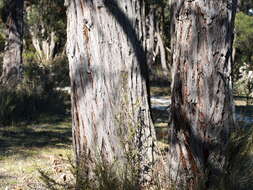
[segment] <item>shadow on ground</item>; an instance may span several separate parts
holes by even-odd
[[[50,147],[61,148],[65,148],[72,143],[71,139],[72,135],[71,128],[71,122],[69,118],[62,119],[57,117],[56,119],[51,120],[51,122],[46,122],[41,121],[35,124],[27,125],[22,125],[3,127],[0,128],[0,145],[1,143],[0,152],[0,159],[11,156],[15,155],[19,155],[24,158],[33,155],[33,149],[38,149]]]
[[[236,113],[241,114],[242,114],[249,117],[253,117],[253,105],[246,105],[248,106],[244,105],[239,105],[241,106],[236,106]]]

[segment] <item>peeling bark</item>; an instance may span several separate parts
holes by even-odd
[[[179,0],[174,0],[172,3],[173,16],[172,21],[172,51],[173,69],[172,73],[173,77],[172,86],[172,133],[171,148],[169,153],[170,167],[170,178],[178,189],[195,189],[202,183],[204,189],[208,189],[212,184],[217,184],[217,181],[224,172],[225,164],[226,160],[225,153],[227,147],[230,130],[234,125],[233,110],[233,102],[231,84],[231,60],[233,37],[233,29],[236,6],[236,0],[220,1],[211,0],[209,1],[195,0],[191,1]],[[208,181],[204,181],[207,177]]]
[[[79,169],[82,164],[82,155],[88,155],[89,159],[95,161],[97,156],[102,157],[105,162],[112,163],[116,160],[121,164],[126,164],[125,152],[132,151],[131,147],[135,149],[137,156],[135,161],[136,167],[140,165],[140,177],[143,181],[148,180],[156,156],[155,147],[155,133],[150,114],[148,97],[148,93],[146,81],[147,77],[147,69],[145,53],[143,46],[145,35],[143,31],[145,27],[142,11],[145,4],[142,0],[137,1],[131,0],[127,1],[115,0],[96,1],[82,0],[73,0],[71,1],[66,1],[68,22],[67,33],[67,53],[69,61],[72,92],[72,109],[74,146],[77,162]],[[91,169],[95,166],[91,164]]]
[[[12,1],[8,1],[6,2],[7,6],[7,11],[8,13],[6,25],[6,39],[4,55],[3,60],[3,71],[0,79],[0,83],[5,86],[12,86],[16,84],[21,78],[22,53],[23,49],[23,17],[23,13],[24,1],[22,0],[14,0]]]

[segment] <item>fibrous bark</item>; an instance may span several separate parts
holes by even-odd
[[[236,7],[236,0],[221,1],[211,0],[209,1],[197,0],[188,1],[184,0],[174,0],[172,3],[173,16],[172,21],[172,41],[173,69],[172,73],[173,77],[172,86],[172,135],[171,146],[169,154],[170,168],[170,177],[178,189],[194,189],[202,182],[204,187],[209,189],[211,180],[215,184],[213,180],[218,179],[224,171],[226,158],[225,153],[227,147],[230,128],[234,126],[233,109],[233,103],[231,85],[231,62],[233,35],[233,26]]]
[[[67,42],[67,52],[69,61],[72,93],[73,139],[77,162],[77,166],[81,166],[82,158],[82,154],[94,161],[98,156],[107,162],[112,163],[116,160],[121,163],[126,161],[125,153],[129,151],[135,151],[137,156],[136,162],[136,166],[140,166],[140,176],[148,176],[151,172],[152,167],[155,155],[154,148],[155,134],[150,115],[146,80],[147,76],[145,51],[143,49],[144,32],[143,34],[144,24],[142,10],[144,6],[144,1],[140,0],[136,1],[132,0],[125,1],[117,0],[94,1],[84,0],[73,0],[65,2],[67,9],[68,24],[67,33],[68,37]],[[129,148],[133,146],[135,150]],[[145,181],[147,177],[142,177]]]
[[[14,0],[10,1],[10,0],[6,2],[7,15],[6,24],[6,39],[4,56],[3,61],[3,71],[0,80],[2,85],[11,85],[15,84],[20,80],[21,76],[22,55],[23,45],[22,39],[23,35],[23,13],[24,1],[22,0]]]

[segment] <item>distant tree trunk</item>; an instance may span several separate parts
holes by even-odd
[[[167,58],[165,48],[165,41],[163,39],[164,25],[164,6],[166,4],[162,3],[163,4],[160,8],[159,7],[160,11],[156,11],[159,13],[156,15],[158,21],[156,23],[156,34],[157,44],[159,51],[160,57],[160,61],[163,73],[164,76],[167,77],[169,73],[169,69],[167,65]]]
[[[77,163],[81,173],[85,174],[81,167],[83,161],[81,156],[88,156],[90,160],[96,160],[97,156],[102,157],[103,161],[111,163],[117,159],[120,164],[125,159],[126,152],[133,151],[137,153],[135,157],[136,167],[140,166],[140,176],[145,176],[145,181],[150,173],[155,157],[154,147],[155,137],[155,133],[150,114],[149,106],[148,93],[146,81],[147,77],[147,69],[145,53],[142,46],[144,37],[143,29],[143,25],[145,21],[141,12],[145,1],[140,0],[137,1],[131,0],[126,1],[118,0],[92,1],[84,0],[72,0],[64,2],[67,7],[68,24],[67,33],[67,51],[70,67],[70,73],[72,92],[72,107],[74,147],[76,155]],[[94,165],[90,164],[91,170]]]
[[[56,32],[52,30],[48,31],[50,29],[46,28],[46,24],[43,21],[43,19],[37,19],[37,22],[35,23],[30,24],[29,29],[33,46],[35,48],[38,60],[43,64],[46,64],[52,62],[55,56],[56,44],[57,39]],[[29,5],[31,6],[27,6],[26,10],[27,14],[27,20],[33,20],[34,14],[33,12],[35,12],[34,9],[36,10],[37,9],[32,6],[34,5]]]
[[[17,84],[21,77],[22,54],[23,44],[22,39],[23,41],[23,11],[24,1],[22,0],[8,0],[6,3],[7,10],[8,16],[7,14],[6,25],[6,39],[5,50],[3,60],[3,70],[0,81],[2,85],[10,85]]]
[[[34,33],[36,32],[30,31],[32,38],[32,42],[35,49],[37,53],[38,59],[44,64],[46,64],[52,61],[53,61],[55,55],[56,41],[56,36],[54,31],[50,32],[50,35],[46,38],[48,39],[41,39]]]
[[[157,55],[154,55],[155,51],[155,10],[154,6],[150,6],[149,11],[147,15],[146,24],[147,33],[146,44],[147,64],[150,72],[152,72],[152,67],[155,61],[155,56]]]
[[[163,40],[161,34],[160,35],[159,30],[156,34],[157,40],[157,45],[159,49],[160,53],[160,60],[164,76],[168,76],[169,69],[168,69],[166,57],[166,53]]]
[[[160,11],[157,11],[158,7],[153,5],[150,5],[148,14],[147,15],[147,24],[146,22],[147,28],[147,40],[146,44],[147,60],[148,66],[150,71],[152,72],[152,67],[158,55],[160,56],[160,60],[161,66],[164,76],[168,76],[169,68],[168,70],[167,64],[166,53],[163,39],[161,33],[162,33],[161,26],[160,27],[162,20],[161,22],[164,13],[162,7]]]
[[[179,0],[174,0],[172,3],[173,16],[172,21],[172,44],[173,66],[172,77],[173,75],[172,88],[172,137],[169,154],[170,168],[170,177],[175,185],[180,189],[194,189],[207,177],[208,180],[203,184],[203,189],[209,189],[211,180],[215,186],[218,182],[214,180],[219,178],[224,171],[226,158],[225,153],[227,147],[230,128],[234,126],[233,109],[233,103],[231,84],[231,60],[234,26],[234,21],[236,6],[236,0],[222,1],[211,0],[207,2],[200,0],[191,1]]]

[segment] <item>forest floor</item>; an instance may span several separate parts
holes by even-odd
[[[0,190],[46,190],[50,183],[58,184],[58,187],[63,187],[60,189],[71,189],[71,185],[73,185],[74,179],[72,163],[73,156],[72,153],[71,130],[71,119],[70,115],[64,116],[43,116],[36,123],[30,124],[22,124],[5,127],[0,127]],[[153,83],[151,90],[152,116],[153,117],[160,148],[165,150],[168,146],[168,110],[170,102],[169,88]],[[236,100],[237,118],[245,118],[248,122],[253,123],[253,105],[246,105],[245,101],[241,100]],[[53,179],[47,179],[48,175]]]
[[[33,190],[37,189],[40,190],[47,189],[47,185],[43,181],[46,175],[51,176],[59,183],[67,182],[72,180],[73,176],[70,172],[72,155],[71,146],[72,146],[71,135],[71,119],[68,117],[63,119],[59,116],[55,117],[47,116],[34,124],[22,125],[16,125],[0,128],[0,146],[1,144],[0,153],[0,190]]]

